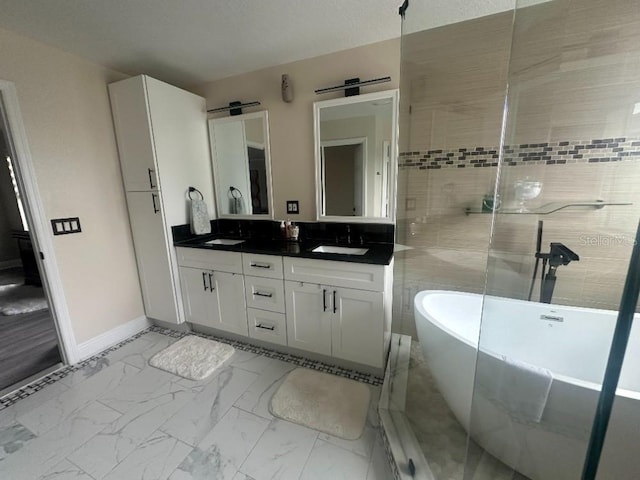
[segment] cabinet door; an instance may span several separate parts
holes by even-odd
[[[186,321],[212,327],[216,327],[211,320],[209,304],[215,304],[214,296],[209,289],[209,276],[210,272],[200,269],[180,267],[180,279],[182,288],[183,302]]]
[[[212,278],[212,286],[214,290],[216,300],[211,313],[213,322],[212,326],[216,328],[241,335],[248,336],[248,328],[243,275],[239,274],[214,271]]]
[[[285,286],[287,335],[287,342],[289,346],[326,355],[331,355],[331,313],[327,288],[317,284],[312,284],[290,281],[286,281]]]
[[[144,76],[138,76],[108,85],[119,154],[121,163],[124,183],[126,191],[147,191],[157,189],[158,185],[155,162],[155,154],[152,131],[150,122]]]
[[[334,357],[380,368],[383,366],[383,320],[384,316],[382,292],[374,292],[343,288],[331,288],[332,304],[332,353]]]
[[[167,240],[162,215],[160,194],[155,192],[127,192],[127,201],[139,275],[146,315],[150,318],[178,324],[177,307]]]

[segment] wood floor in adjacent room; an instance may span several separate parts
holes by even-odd
[[[10,386],[42,371],[62,361],[58,347],[58,341],[51,311],[47,308],[42,310],[14,315],[0,315],[0,391]],[[8,285],[22,282],[21,269],[0,270],[0,285]]]

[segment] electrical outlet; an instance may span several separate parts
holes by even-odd
[[[299,201],[295,200],[297,201],[286,201],[287,210],[287,214],[299,214]]]

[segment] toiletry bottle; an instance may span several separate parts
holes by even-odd
[[[285,222],[283,219],[280,224],[280,233],[281,237],[283,240],[287,238],[287,235]]]
[[[292,227],[291,221],[287,220],[285,224],[286,238],[288,241],[291,237],[291,225]]]

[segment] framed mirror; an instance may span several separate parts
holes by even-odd
[[[397,158],[398,89],[324,101],[314,103],[314,130],[315,146],[317,219],[325,221],[394,223],[395,213],[395,194]]]
[[[218,218],[273,218],[271,170],[267,111],[259,112],[209,120],[209,131]]]

